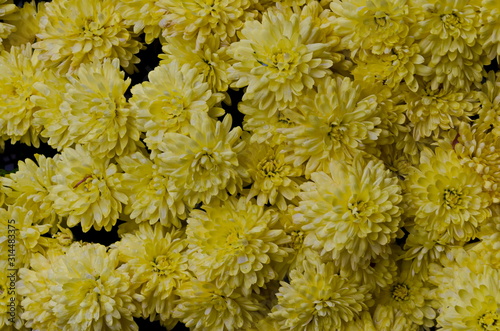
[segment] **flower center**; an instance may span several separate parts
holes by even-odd
[[[79,187],[82,187],[84,191],[88,191],[91,189],[93,176],[91,175],[86,175],[84,178],[74,184],[73,188],[75,189]],[[91,179],[89,182],[88,179]]]
[[[204,146],[203,151],[199,152],[196,154],[194,162],[193,167],[196,171],[205,170],[211,170],[216,167],[218,163],[217,160],[217,153],[214,153],[211,151],[206,147],[205,148]]]
[[[387,13],[383,12],[376,12],[374,16],[374,20],[377,26],[380,27],[385,27],[387,24],[389,19],[389,15]]]
[[[500,330],[500,317],[498,313],[496,312],[488,312],[484,314],[478,319],[479,326],[480,325],[481,326],[483,330],[493,331],[494,330]]]
[[[446,207],[451,209],[461,205],[462,199],[462,195],[463,195],[459,190],[452,188],[448,188],[444,190],[443,197],[444,203]]]
[[[266,159],[259,162],[258,167],[259,170],[262,176],[271,178],[280,177],[280,173],[283,169],[283,162],[280,162],[280,160],[272,159]]]
[[[82,33],[84,37],[90,39],[94,37],[95,36],[100,36],[104,33],[105,29],[105,28],[100,26],[97,22],[93,21],[90,17],[85,22],[84,26],[82,28]]]
[[[295,250],[299,250],[302,248],[304,239],[304,233],[300,230],[295,230],[297,231],[293,231],[290,233],[291,239],[291,247]]]
[[[371,202],[367,200],[367,202],[357,198],[355,195],[348,203],[347,207],[352,216],[356,219],[358,219],[371,215],[373,212],[373,207]]]
[[[153,271],[161,275],[167,275],[171,273],[175,270],[175,265],[170,258],[164,255],[160,255],[155,258],[153,262],[151,263],[153,267]]]
[[[463,20],[454,13],[450,13],[452,14],[445,14],[441,15],[441,19],[444,25],[447,29],[454,30],[458,29],[461,25],[462,21]]]
[[[396,284],[392,289],[392,297],[394,300],[399,302],[409,300],[410,293],[410,289],[409,288],[406,284],[402,283],[400,284]]]
[[[226,243],[229,250],[233,252],[237,252],[243,249],[248,243],[248,242],[244,237],[240,237],[239,233],[234,229],[233,229],[231,230],[230,230],[229,234],[226,238]]]
[[[344,136],[344,132],[346,131],[346,128],[336,123],[331,123],[330,126],[330,131],[328,132],[328,136],[333,140],[340,141],[342,140]]]
[[[335,304],[331,301],[320,300],[316,300],[315,302],[314,300],[315,309],[315,313],[319,316],[327,316],[329,313],[331,309]]]

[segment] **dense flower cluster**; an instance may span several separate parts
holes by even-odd
[[[16,169],[0,176],[0,330],[138,330],[137,318],[157,321],[169,331],[180,323],[193,330],[322,330],[361,331],[500,330],[500,37],[500,8],[496,0],[80,0],[26,1],[0,1],[0,146],[52,147],[54,153],[18,161]],[[107,246],[81,241],[76,232],[117,234],[119,239]]]

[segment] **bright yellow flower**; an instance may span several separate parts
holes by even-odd
[[[331,53],[332,49],[338,42],[338,38],[327,43],[321,38],[321,33],[315,31],[322,30],[308,17],[302,17],[300,13],[288,8],[279,7],[275,10],[271,9],[264,13],[261,23],[255,20],[247,21],[240,33],[240,40],[230,45],[228,52],[234,59],[234,63],[229,70],[229,78],[234,81],[231,86],[239,88],[247,86],[242,100],[252,101],[258,108],[272,116],[275,111],[290,107],[294,107],[304,94],[324,77],[331,73],[330,68],[334,62],[340,62],[342,58],[341,54]]]
[[[80,145],[76,145],[75,148],[65,148],[60,157],[56,162],[56,169],[55,174],[52,178],[54,185],[49,188],[49,197],[53,202],[53,208],[59,216],[67,217],[67,224],[70,228],[80,223],[84,233],[92,227],[97,230],[104,228],[108,232],[115,225],[122,210],[122,204],[127,203],[128,197],[117,189],[118,171],[117,166],[108,160],[94,158]]]
[[[255,298],[251,296],[243,296],[239,290],[234,291],[230,294],[224,293],[220,288],[209,282],[205,282],[194,279],[190,281],[185,282],[177,289],[176,294],[180,297],[173,313],[173,317],[177,318],[193,331],[212,330],[225,330],[229,331],[244,330],[248,330],[255,326],[256,323],[263,318],[262,312],[264,309],[263,305]]]
[[[165,19],[168,12],[167,4],[161,0],[123,0],[118,2],[117,9],[127,25],[133,26],[133,30],[136,35],[144,31],[145,35],[145,40],[147,44],[151,44],[153,40],[159,37],[162,31],[160,26],[160,22]]]
[[[161,0],[162,5],[166,6],[168,13],[160,22],[160,26],[164,29],[162,33],[164,37],[169,37],[180,35],[186,40],[196,40],[197,48],[202,46],[208,36],[215,35],[222,42],[229,43],[235,40],[236,35],[236,31],[240,30],[244,22],[253,18],[254,14],[248,10],[254,0]]]
[[[423,8],[424,15],[417,24],[416,36],[419,41],[422,54],[429,59],[427,65],[433,69],[433,74],[426,79],[430,81],[430,85],[433,90],[438,90],[442,84],[446,90],[452,86],[469,91],[472,83],[479,87],[482,79],[483,66],[489,63],[479,42],[480,18],[479,9],[475,4],[476,0],[445,0],[441,1],[431,0],[415,0],[414,8]]]
[[[367,305],[371,297],[367,285],[361,285],[339,275],[338,270],[333,262],[323,263],[318,262],[314,263],[306,260],[303,264],[303,270],[299,269],[292,270],[289,275],[290,282],[281,282],[281,286],[277,295],[279,303],[272,310],[271,317],[277,319],[281,330],[313,331],[320,330],[344,330],[346,324],[355,319],[362,311],[367,309]]]
[[[82,63],[87,63],[93,61],[101,61],[106,58],[118,58],[122,67],[129,72],[133,72],[134,64],[140,61],[134,54],[138,53],[142,46],[140,42],[134,39],[134,35],[128,31],[129,25],[124,22],[117,8],[117,2],[106,0],[79,0],[75,1],[69,0],[57,0],[47,3],[45,12],[40,21],[40,31],[37,35],[37,41],[33,47],[41,50],[40,58],[48,66],[57,67],[59,72],[73,71]]]
[[[406,211],[408,215],[414,217],[415,224],[423,230],[431,232],[433,238],[441,237],[444,242],[461,241],[466,241],[475,237],[478,228],[491,213],[489,207],[491,200],[488,194],[483,191],[483,181],[479,174],[469,167],[461,164],[456,153],[450,148],[437,147],[434,153],[428,149],[421,154],[421,164],[409,176],[406,185],[407,192],[405,196],[408,204]]]
[[[145,142],[154,157],[157,153],[159,144],[164,140],[166,132],[180,132],[185,133],[186,127],[195,113],[207,113],[211,116],[215,117],[223,115],[223,109],[216,106],[224,97],[219,93],[212,93],[208,84],[203,79],[203,75],[195,68],[188,64],[181,65],[178,61],[174,61],[157,67],[147,75],[150,80],[134,86],[131,91],[133,95],[130,101],[132,108],[137,115],[137,120],[140,131],[146,132]]]
[[[237,156],[244,147],[244,142],[240,140],[241,128],[237,127],[231,129],[231,115],[226,115],[223,121],[217,121],[202,113],[192,115],[191,125],[185,125],[188,136],[178,133],[169,132],[164,134],[159,149],[163,152],[158,155],[160,170],[169,177],[169,190],[183,196],[188,207],[192,208],[199,202],[208,203],[214,198],[227,199],[228,193],[232,195],[242,188],[242,178],[247,176],[246,171],[239,163]]]
[[[322,255],[331,256],[336,263],[344,268],[355,270],[367,268],[371,259],[378,257],[387,258],[391,251],[390,244],[396,237],[401,225],[401,209],[398,204],[402,201],[401,188],[398,184],[398,179],[387,170],[381,161],[376,162],[372,160],[367,161],[358,156],[352,166],[338,162],[331,162],[330,167],[330,174],[323,172],[316,172],[311,175],[312,181],[305,183],[301,186],[302,191],[299,195],[301,200],[294,216],[294,222],[301,225],[303,230],[307,233],[305,244],[320,251]]]
[[[296,124],[288,128],[282,128],[277,131],[285,135],[289,153],[285,159],[296,167],[306,162],[305,173],[307,177],[316,170],[321,171],[327,171],[330,160],[350,160],[363,149],[364,145],[369,141],[376,140],[381,131],[375,126],[381,122],[378,116],[377,105],[377,97],[373,95],[363,96],[360,84],[354,83],[350,78],[335,78],[327,77],[317,87],[317,92],[308,94],[298,106],[299,112],[290,114],[291,120]]]
[[[40,127],[33,124],[33,115],[37,110],[37,108],[30,98],[37,93],[33,86],[35,83],[42,81],[44,76],[41,63],[37,59],[37,52],[32,50],[31,43],[17,47],[12,47],[8,52],[3,50],[0,54],[0,85],[0,137],[6,137],[10,138],[12,143],[19,141],[28,145],[39,146],[39,137]]]
[[[185,219],[187,216],[188,209],[182,200],[182,196],[172,193],[168,189],[168,183],[169,177],[165,175],[158,165],[158,158],[152,161],[140,152],[139,152],[119,158],[118,163],[124,172],[123,174],[119,174],[120,178],[118,185],[120,191],[126,194],[129,198],[129,203],[125,205],[124,212],[133,220],[138,223],[145,222],[152,224],[159,222],[165,226],[173,225],[177,227],[181,227],[180,219]]]
[[[358,50],[369,50],[377,55],[389,54],[394,47],[403,45],[408,35],[410,25],[415,21],[415,17],[406,0],[334,0],[330,3],[330,7],[335,16],[333,17],[334,32],[343,38],[341,44],[356,55]]]
[[[255,196],[258,205],[263,206],[266,204],[275,205],[281,210],[285,210],[288,203],[296,197],[300,191],[299,186],[304,180],[298,177],[302,175],[302,167],[293,167],[292,164],[284,162],[285,157],[282,146],[271,146],[267,144],[247,143],[247,148],[240,154],[240,161],[242,165],[249,173],[251,180],[251,186],[247,196],[248,201]]]
[[[11,189],[7,193],[6,204],[20,206],[34,212],[35,222],[54,226],[60,219],[52,207],[53,202],[48,197],[49,193],[49,189],[54,183],[51,178],[55,173],[55,162],[58,158],[52,159],[39,154],[35,154],[36,163],[30,159],[18,162],[18,171],[7,175],[3,181],[3,185]]]
[[[106,247],[99,244],[84,244],[74,243],[64,255],[54,257],[48,266],[40,263],[33,270],[21,269],[20,274],[23,281],[22,292],[25,297],[22,302],[25,311],[22,315],[29,325],[36,329],[73,331],[82,330],[138,330],[137,326],[133,319],[133,315],[136,310],[137,300],[143,299],[140,295],[134,294],[134,286],[128,274],[123,267],[119,267],[118,251],[114,250],[108,253]],[[40,303],[40,294],[44,303]],[[49,295],[51,300],[46,302]],[[43,305],[43,311],[39,305]],[[39,294],[38,290],[44,291]]]
[[[263,287],[268,281],[281,278],[277,271],[292,249],[284,246],[291,241],[284,231],[277,226],[277,214],[272,210],[256,205],[252,200],[247,202],[245,197],[237,198],[231,197],[226,201],[203,206],[203,210],[193,210],[190,215],[186,231],[189,245],[189,258],[190,270],[201,280],[214,282],[215,286],[226,294],[231,294],[236,288],[244,295],[249,295],[254,288]]]
[[[131,276],[131,281],[139,286],[137,290],[145,299],[141,302],[142,318],[156,319],[158,315],[162,322],[172,328],[178,322],[171,318],[175,299],[174,290],[180,287],[181,283],[189,278],[188,265],[188,259],[185,253],[187,242],[182,237],[184,231],[176,230],[168,231],[158,223],[154,226],[144,223],[139,226],[138,230],[132,233],[127,233],[122,236],[121,240],[113,245],[118,251],[120,260],[124,262],[127,270]]]

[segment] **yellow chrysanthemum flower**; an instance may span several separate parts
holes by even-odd
[[[29,267],[29,262],[32,255],[38,252],[42,252],[47,245],[48,238],[42,237],[42,235],[48,232],[51,227],[51,224],[37,224],[36,219],[35,212],[19,206],[9,206],[7,210],[0,208],[0,260],[9,261],[9,269],[18,269],[22,267]]]
[[[28,43],[34,43],[36,39],[36,35],[39,31],[40,17],[44,15],[45,11],[45,2],[41,2],[37,3],[33,0],[30,2],[25,2],[19,10],[3,19],[7,22],[15,27],[15,32],[11,33],[8,38],[3,42],[7,49],[13,46],[19,46]]]
[[[484,55],[482,47],[479,42],[480,22],[480,15],[476,0],[446,0],[442,1],[430,0],[420,0],[415,2],[414,8],[424,7],[423,16],[417,24],[416,35],[420,45],[422,54],[430,59],[426,64],[433,69],[433,73],[426,80],[430,81],[430,86],[434,91],[442,84],[446,90],[451,86],[468,91],[472,83],[479,87],[482,79],[483,66],[489,64],[489,59]]]
[[[18,162],[18,171],[7,175],[4,179],[2,184],[10,189],[7,193],[6,200],[7,204],[19,206],[30,210],[34,212],[35,222],[43,224],[50,224],[55,227],[55,225],[60,219],[52,207],[52,202],[48,197],[49,193],[49,189],[54,183],[51,178],[55,173],[55,162],[58,158],[52,159],[39,154],[35,154],[36,163],[30,159]]]
[[[13,143],[19,141],[28,145],[39,146],[39,137],[40,127],[33,124],[33,115],[37,110],[36,105],[29,99],[38,92],[32,86],[37,83],[43,81],[43,72],[41,63],[37,59],[37,52],[32,50],[31,43],[17,47],[12,47],[8,52],[4,50],[0,54],[0,99],[0,137],[10,138]]]
[[[167,325],[170,330],[178,322],[170,317],[175,306],[174,301],[177,297],[174,294],[174,290],[180,287],[181,283],[189,278],[187,253],[186,255],[187,242],[183,238],[183,231],[177,230],[168,231],[158,223],[154,226],[144,223],[139,226],[138,230],[131,233],[127,233],[122,236],[121,240],[113,245],[118,251],[120,260],[125,263],[126,269],[131,276],[131,281],[139,286],[137,290],[145,299],[141,302],[142,314],[143,318],[155,319],[158,315],[163,325]]]
[[[180,132],[185,133],[186,127],[195,113],[207,113],[213,117],[221,116],[225,111],[216,105],[223,99],[223,95],[219,93],[212,93],[208,84],[203,79],[203,75],[195,68],[187,64],[181,65],[177,60],[170,63],[158,66],[148,74],[149,81],[133,86],[132,91],[133,96],[130,100],[133,109],[136,113],[139,129],[146,133],[145,142],[155,157],[159,146],[165,138],[165,134],[169,132]]]
[[[34,270],[20,269],[23,297],[22,305],[24,310],[21,316],[33,329],[74,331],[81,330],[139,330],[133,319],[133,315],[136,310],[137,300],[143,300],[142,296],[134,293],[134,285],[124,267],[119,267],[118,251],[113,250],[108,253],[106,247],[99,244],[84,244],[74,243],[65,254],[53,258],[48,266],[38,262]],[[51,300],[46,301],[49,295]],[[37,292],[42,289],[42,293]]]
[[[108,160],[94,158],[80,145],[76,145],[75,148],[65,148],[56,162],[56,169],[55,174],[52,178],[54,185],[49,188],[49,197],[53,202],[53,208],[59,216],[67,217],[67,226],[72,227],[80,224],[85,233],[92,227],[97,230],[104,228],[108,232],[115,225],[122,210],[122,205],[128,201],[128,197],[118,190],[117,166]]]
[[[295,12],[290,8],[279,7],[265,12],[261,22],[255,20],[247,21],[240,33],[240,40],[231,44],[227,52],[233,57],[234,63],[229,70],[229,78],[234,81],[231,86],[239,88],[247,86],[243,97],[244,101],[252,101],[262,111],[266,111],[270,117],[276,111],[289,107],[293,108],[306,92],[331,72],[329,68],[336,62],[341,62],[342,56],[331,51],[338,42],[338,38],[329,42],[324,42],[320,37],[322,27],[315,24],[310,17],[302,17],[300,12]]]
[[[240,291],[236,290],[229,294],[223,292],[220,288],[209,282],[205,282],[194,279],[190,281],[185,282],[176,290],[176,294],[180,297],[173,312],[173,317],[177,318],[193,331],[212,330],[225,330],[229,331],[242,330],[248,330],[255,326],[256,323],[263,318],[262,312],[265,308],[255,297],[242,295]]]
[[[201,280],[214,282],[215,286],[228,295],[237,289],[244,295],[249,295],[253,288],[262,287],[269,281],[280,277],[277,271],[292,249],[284,246],[291,241],[284,231],[277,226],[277,214],[271,210],[257,205],[252,200],[247,202],[245,197],[238,198],[230,197],[227,201],[203,205],[203,210],[193,210],[190,215],[186,231],[189,245],[189,260],[190,270]]]
[[[498,63],[500,53],[500,43],[497,37],[500,33],[500,22],[497,18],[499,17],[500,13],[500,8],[496,0],[482,0],[479,7],[481,14],[481,23],[479,33],[480,36],[479,39],[482,46],[489,59],[492,60],[496,58]]]
[[[213,36],[208,36],[205,42],[197,47],[194,40],[187,41],[178,35],[177,37],[168,38],[162,48],[164,54],[158,55],[161,58],[160,65],[172,62],[177,61],[181,64],[188,64],[192,67],[197,68],[200,73],[202,73],[205,82],[209,83],[209,88],[214,92],[224,92],[228,90],[229,81],[227,73],[229,66],[230,59],[227,53],[227,47],[223,45],[217,37]]]
[[[18,10],[17,6],[14,4],[12,0],[0,0],[0,20],[5,18],[3,17],[11,15]],[[0,50],[3,50],[3,45],[4,39],[8,38],[11,33],[16,29],[14,25],[1,21],[0,24]]]
[[[24,325],[24,320],[20,318],[22,311],[20,303],[22,297],[18,294],[16,282],[18,276],[17,271],[10,267],[7,259],[0,259],[0,327],[2,331],[29,331]]]
[[[367,268],[371,259],[378,257],[387,258],[391,252],[390,243],[396,238],[401,226],[401,209],[398,204],[402,201],[401,188],[398,184],[398,179],[387,170],[381,161],[376,162],[372,160],[367,161],[358,156],[352,166],[342,163],[330,162],[330,174],[323,172],[316,172],[311,175],[312,181],[303,184],[299,196],[301,200],[294,216],[294,222],[301,225],[303,230],[307,233],[304,243],[308,246],[318,250],[323,255],[331,256],[336,263],[344,268],[355,270]]]
[[[247,195],[248,201],[255,196],[258,205],[263,206],[266,204],[277,206],[280,210],[285,210],[287,206],[298,194],[300,190],[299,186],[304,180],[300,177],[302,174],[302,167],[295,167],[291,164],[285,162],[285,156],[282,146],[271,146],[267,144],[247,143],[247,147],[240,155],[240,162],[250,175],[251,183],[250,189]]]
[[[242,188],[242,178],[247,176],[246,171],[238,162],[238,154],[244,147],[244,141],[240,141],[241,127],[230,128],[232,120],[230,115],[226,115],[223,121],[217,121],[202,113],[192,115],[191,124],[185,126],[188,136],[178,133],[169,132],[164,134],[159,149],[163,152],[158,155],[160,170],[169,177],[169,191],[184,197],[188,207],[192,208],[199,202],[208,203],[214,198],[227,199],[228,193],[232,195]]]
[[[413,137],[417,140],[428,137],[432,135],[437,136],[441,130],[448,130],[455,127],[462,120],[468,120],[469,117],[477,113],[480,107],[479,96],[478,92],[467,92],[462,89],[441,86],[433,89],[428,83],[423,85],[415,92],[403,90],[404,99],[407,105],[406,115],[413,126]]]
[[[220,39],[220,42],[229,43],[235,40],[236,31],[240,30],[246,20],[250,20],[255,16],[249,9],[254,0],[161,0],[168,10],[167,14],[160,22],[160,26],[164,29],[162,33],[164,37],[169,37],[180,35],[187,40],[196,40],[197,47],[200,47],[206,40],[208,36],[213,35]]]
[[[181,227],[180,219],[186,219],[188,210],[182,200],[182,196],[170,192],[168,188],[169,177],[164,173],[158,165],[158,159],[151,160],[140,152],[139,152],[119,158],[118,163],[124,172],[120,174],[118,186],[120,191],[126,194],[129,198],[129,202],[125,207],[123,212],[138,223],[145,222],[152,224],[159,222],[165,226],[173,225],[176,227]]]
[[[282,282],[278,295],[278,304],[272,310],[270,316],[277,320],[281,330],[313,331],[318,330],[344,330],[346,324],[355,319],[362,311],[367,309],[371,296],[366,285],[361,285],[339,275],[338,270],[333,262],[323,263],[306,261],[303,262],[303,268],[292,270],[289,275],[290,283]]]
[[[70,0],[57,0],[47,3],[44,14],[40,19],[40,28],[34,48],[40,49],[40,60],[44,61],[46,66],[56,66],[61,73],[75,70],[80,64],[95,61],[101,61],[106,58],[119,59],[121,66],[130,73],[134,70],[134,63],[138,63],[139,59],[134,55],[141,49],[142,45],[128,29],[129,25],[124,22],[117,7],[117,2],[106,0],[94,0],[90,1],[80,0],[76,1]]]
[[[376,140],[381,131],[375,126],[381,122],[378,116],[377,105],[377,97],[373,95],[363,96],[361,86],[355,83],[351,79],[338,77],[334,78],[328,77],[317,86],[318,92],[308,94],[298,106],[299,112],[289,114],[295,125],[288,128],[282,128],[277,131],[285,135],[289,153],[285,159],[296,167],[306,162],[305,175],[309,175],[316,170],[321,171],[328,171],[329,161],[334,160],[350,160],[363,149],[364,145],[369,141]]]
[[[134,33],[137,34],[144,32],[145,36],[145,40],[147,44],[151,44],[153,40],[159,37],[162,31],[160,23],[166,16],[169,11],[165,1],[159,0],[123,0],[117,3],[117,9],[127,25],[133,26]]]
[[[489,207],[491,200],[488,194],[483,191],[483,181],[479,174],[469,167],[461,164],[455,151],[450,148],[446,149],[439,147],[433,153],[429,148],[421,154],[421,164],[410,174],[406,183],[406,193],[405,198],[408,205],[406,211],[408,215],[414,217],[415,224],[422,229],[433,233],[432,238],[440,237],[445,242],[450,243],[454,240],[459,241],[466,241],[474,238],[479,227],[487,217],[492,216]]]
[[[408,319],[402,311],[394,308],[390,306],[381,304],[376,304],[374,308],[372,308],[373,312],[372,325],[374,331],[418,331],[422,330],[421,326],[415,323]],[[364,330],[364,329],[355,329],[351,331]]]
[[[330,3],[330,7],[335,16],[333,19],[334,29],[335,33],[342,37],[341,45],[348,48],[355,56],[358,50],[369,50],[376,55],[389,54],[394,47],[403,45],[408,35],[411,24],[416,20],[406,0],[350,0],[346,1],[338,0],[334,0]]]

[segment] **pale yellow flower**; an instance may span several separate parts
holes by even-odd
[[[237,127],[231,129],[231,115],[226,115],[222,122],[214,120],[204,113],[196,113],[191,120],[191,124],[186,125],[187,136],[179,133],[166,132],[158,148],[163,152],[158,155],[160,170],[169,177],[169,191],[177,193],[184,198],[188,207],[192,208],[199,202],[208,203],[214,198],[225,200],[229,194],[234,194],[242,188],[242,178],[247,176],[246,171],[239,163],[237,156],[244,146],[244,142],[240,140],[241,128]]]
[[[256,205],[253,200],[247,202],[245,197],[237,198],[231,197],[226,201],[219,203],[214,202],[209,205],[203,205],[203,210],[193,210],[190,215],[186,231],[189,245],[189,263],[190,269],[200,280],[213,282],[224,293],[229,294],[237,289],[244,295],[249,295],[253,288],[263,287],[265,283],[280,278],[280,266],[292,250],[285,246],[291,241],[284,231],[277,226],[277,214],[270,209]]]
[[[500,9],[496,0],[482,0],[479,8],[480,10],[481,23],[479,33],[479,39],[482,46],[489,59],[492,60],[496,58],[498,63],[498,61],[500,54],[500,43],[497,37],[500,33],[500,22],[497,18],[500,14]]]
[[[8,17],[15,13],[18,9],[16,5],[14,4],[12,0],[0,0],[0,19],[3,19],[0,23],[0,50],[3,50],[3,45],[4,39],[8,38],[11,33],[16,30],[15,25],[3,22],[4,17],[6,16]]]
[[[40,29],[39,25],[40,21],[40,17],[45,13],[45,2],[37,2],[33,0],[30,2],[24,2],[21,8],[15,12],[3,18],[5,22],[11,24],[15,27],[15,31],[9,35],[9,37],[3,42],[7,49],[12,46],[17,46],[28,43],[34,43],[36,39],[36,35]]]
[[[160,23],[166,16],[169,11],[166,2],[161,0],[122,0],[117,3],[117,9],[127,25],[133,26],[133,31],[137,34],[144,32],[145,36],[145,40],[147,44],[151,44],[153,40],[159,37],[162,31]]]
[[[129,72],[134,72],[134,64],[140,61],[135,55],[141,49],[142,45],[128,29],[129,25],[124,22],[118,10],[116,2],[107,0],[79,0],[75,1],[69,0],[56,0],[47,3],[44,14],[40,19],[40,28],[34,48],[40,49],[40,60],[44,61],[45,65],[57,67],[59,72],[63,73],[74,70],[82,63],[93,61],[101,61],[106,58],[118,58],[122,67]]]

